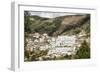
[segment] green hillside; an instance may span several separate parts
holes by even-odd
[[[54,18],[45,18],[34,15],[35,16],[25,15],[25,32],[30,33],[37,32],[41,34],[44,33],[48,33],[48,35],[53,36],[61,35],[66,34],[77,34],[77,33],[82,31],[80,30],[83,30],[87,32],[91,31],[90,30],[90,20],[89,22],[90,18],[90,15],[89,14],[86,14],[82,15],[75,15],[61,16]]]

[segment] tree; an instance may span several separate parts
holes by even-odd
[[[79,51],[78,49],[76,56],[78,57],[76,58],[83,59],[90,58],[90,48],[85,40],[84,41],[79,48]]]
[[[29,11],[24,11],[24,26],[25,32],[26,32],[30,33],[31,32],[30,27],[31,23],[32,24],[30,20],[30,15]]]

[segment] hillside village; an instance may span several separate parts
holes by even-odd
[[[47,17],[42,17],[38,15],[31,15],[30,12],[32,11],[25,11],[24,14],[24,26],[25,24],[24,33],[24,61],[38,61],[55,60],[60,60],[69,59],[67,60],[76,59],[89,59],[90,57],[90,15],[88,14],[80,14],[68,15],[52,17],[53,18]],[[58,13],[50,13],[51,15],[54,14],[60,14]],[[49,12],[48,15],[49,17]],[[61,13],[60,15],[62,15]]]
[[[48,50],[47,54],[39,57],[36,59],[41,61],[42,60],[44,59],[42,58],[51,58],[64,56],[68,55],[69,56],[75,55],[77,51],[78,51],[80,46],[82,45],[80,44],[84,41],[82,40],[86,40],[88,43],[90,41],[88,37],[88,39],[84,38],[81,38],[85,36],[86,36],[85,32],[83,32],[79,33],[79,34],[75,36],[76,35],[67,36],[69,35],[63,35],[55,37],[51,37],[47,35],[49,34],[44,33],[44,34],[35,33],[31,34],[29,34],[29,36],[26,40],[27,44],[26,49],[27,50],[31,52],[36,51],[34,52],[40,51],[44,51]],[[38,49],[40,50],[37,50]]]

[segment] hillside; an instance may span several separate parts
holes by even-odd
[[[25,32],[31,33],[36,32],[40,33],[41,34],[46,33],[51,36],[57,36],[58,35],[69,34],[67,33],[72,34],[77,34],[77,32],[81,32],[81,30],[83,30],[87,32],[88,32],[90,28],[89,25],[90,27],[90,20],[89,22],[90,18],[90,15],[89,14],[85,14],[83,15],[75,15],[61,16],[54,18],[45,18],[41,17],[34,15],[36,16],[29,16],[25,18],[25,22],[26,22],[28,23],[24,25],[27,26],[25,28]],[[27,20],[28,17],[28,22]],[[88,31],[86,31],[87,29]]]

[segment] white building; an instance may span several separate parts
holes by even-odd
[[[67,55],[65,54],[70,55],[71,55],[75,53],[76,51],[75,47],[76,48],[75,44],[76,44],[75,40],[76,42],[76,37],[74,36],[62,36],[54,37],[50,37],[46,34],[44,32],[43,36],[42,34],[40,38],[39,36],[41,35],[38,33],[36,33],[32,36],[37,38],[35,38],[33,42],[33,40],[28,40],[27,48],[31,51],[34,51],[32,50],[37,48],[37,47],[41,49],[39,50],[47,50],[48,48],[49,52],[48,50],[48,55],[55,55],[53,56],[57,55],[55,56],[60,55]]]
[[[49,51],[48,54],[49,55],[55,54],[54,55],[56,54],[57,56],[57,54],[60,55],[66,54],[69,55],[73,54],[74,51],[75,53],[75,43],[76,37],[74,36],[59,36],[55,38],[51,38],[54,39],[50,42],[52,47]]]

